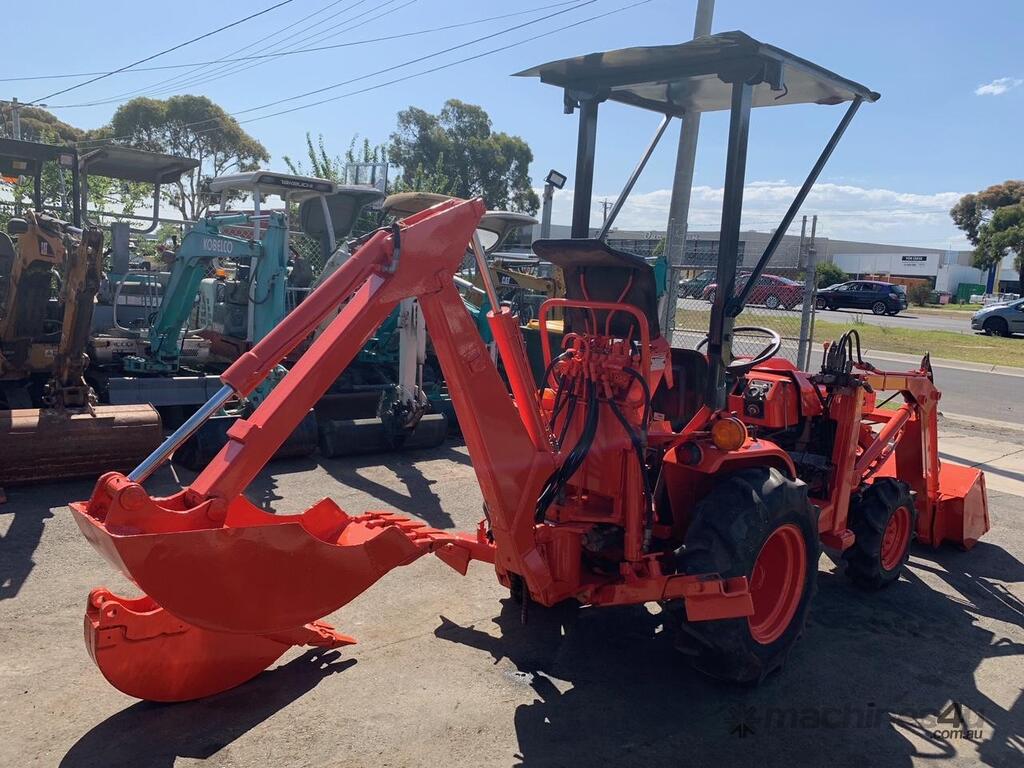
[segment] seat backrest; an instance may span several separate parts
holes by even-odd
[[[535,241],[532,248],[537,256],[560,267],[564,274],[567,299],[582,301],[617,302],[634,306],[646,317],[652,340],[660,336],[657,305],[657,290],[653,267],[640,256],[611,248],[605,242],[595,239],[553,239]],[[581,309],[569,309],[565,314],[565,330],[569,332],[606,334],[606,325],[611,336],[640,340],[640,333],[633,315],[622,312],[612,313],[610,320],[606,311],[592,313]],[[597,327],[593,327],[595,318]]]

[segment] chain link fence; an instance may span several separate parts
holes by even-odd
[[[781,354],[795,363],[799,361],[801,345],[807,345],[814,309],[813,295],[814,270],[806,268],[813,258],[811,248],[798,236],[786,235],[765,270],[752,289],[746,305],[735,321],[736,327],[761,327],[773,330],[783,338]],[[676,320],[673,344],[694,349],[707,335],[712,304],[717,292],[716,276],[719,240],[700,235],[687,237],[681,268],[682,279],[677,289]],[[736,278],[736,289],[743,287],[749,274],[766,248],[771,234],[755,232],[743,232],[739,245],[739,265]],[[755,355],[766,346],[765,335],[740,332],[734,335],[733,349],[736,356]],[[808,279],[812,282],[808,312],[803,311]]]

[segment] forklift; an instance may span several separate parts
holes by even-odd
[[[778,357],[782,339],[771,329],[757,329],[765,348],[748,358],[730,351],[745,293],[733,295],[751,109],[796,104],[849,105],[753,272],[761,272],[859,107],[880,97],[865,86],[736,31],[679,44],[600,52],[541,65],[522,73],[563,89],[567,104],[580,114],[573,239],[536,241],[533,251],[565,272],[566,297],[547,300],[539,310],[547,372],[539,388],[533,381],[517,317],[499,304],[490,278],[483,283],[494,308],[488,316],[507,379],[501,378],[454,282],[469,240],[481,274],[489,274],[476,229],[487,207],[482,199],[445,201],[374,233],[278,327],[221,376],[222,391],[130,474],[100,477],[90,498],[70,504],[83,536],[145,594],[128,598],[99,587],[89,597],[85,617],[87,647],[105,679],[128,695],[162,702],[199,698],[242,684],[298,644],[334,649],[355,641],[323,621],[388,573],[429,553],[463,575],[473,560],[492,565],[499,583],[524,609],[575,603],[587,610],[658,602],[679,648],[699,671],[724,680],[753,685],[782,667],[806,625],[823,548],[837,556],[856,585],[879,590],[899,579],[912,543],[972,547],[989,528],[984,473],[938,457],[938,391],[927,357],[907,371],[882,371],[863,358],[853,330],[828,346],[818,372],[807,373]],[[449,388],[484,500],[484,516],[475,531],[439,530],[391,511],[348,512],[328,498],[293,516],[266,513],[243,493],[307,410],[358,353],[364,339],[408,297],[416,297]],[[659,326],[654,270],[646,260],[588,236],[598,106],[606,101],[636,106],[668,119],[717,110],[730,114],[718,272],[720,286],[703,352],[673,347]],[[198,424],[228,398],[248,393],[323,320],[348,301],[257,410],[232,428],[227,445],[191,483],[172,496],[152,496],[143,484]],[[543,326],[555,308],[564,312],[562,344],[553,349]],[[880,408],[876,398],[887,390],[903,401],[895,411]]]

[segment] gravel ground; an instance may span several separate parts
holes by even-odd
[[[175,705],[140,704],[106,685],[82,646],[81,617],[88,589],[101,584],[132,594],[80,535],[64,503],[87,497],[92,484],[79,482],[12,490],[0,511],[0,700],[6,723],[0,745],[0,766],[368,766],[805,765],[918,766],[1021,765],[1024,761],[1024,532],[1019,497],[993,491],[990,496],[993,530],[972,552],[915,549],[907,576],[883,592],[869,595],[851,586],[829,560],[822,558],[819,588],[807,630],[782,671],[757,688],[723,687],[696,674],[673,650],[656,612],[644,609],[532,610],[526,626],[486,565],[474,564],[463,579],[432,557],[393,572],[330,619],[338,628],[359,638],[358,645],[335,652],[290,652],[277,667],[240,688],[200,702]],[[418,516],[437,527],[473,528],[482,504],[464,447],[452,442],[436,451],[346,460],[277,462],[251,488],[254,502],[279,511],[299,511],[321,497],[330,495],[351,512],[384,507]],[[154,492],[172,489],[171,473],[164,469],[151,485]],[[1024,433],[1005,439],[1022,444]]]

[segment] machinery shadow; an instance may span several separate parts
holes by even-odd
[[[1024,693],[1007,709],[980,692],[975,676],[984,661],[1024,654],[1024,646],[977,626],[974,616],[983,615],[1020,624],[1024,613],[992,580],[1019,580],[1022,564],[997,546],[979,544],[968,556],[948,549],[916,554],[907,578],[878,593],[861,592],[839,572],[822,570],[808,625],[784,669],[753,688],[715,682],[692,670],[673,644],[662,613],[639,607],[604,609],[530,608],[527,625],[522,624],[520,606],[507,598],[494,622],[498,633],[442,620],[435,636],[482,650],[515,667],[505,675],[512,683],[529,686],[532,703],[519,705],[514,718],[520,751],[515,756],[520,766],[631,765],[729,766],[813,764],[911,766],[916,759],[963,757],[973,742],[984,764],[998,768],[1021,765],[1024,752]],[[947,583],[949,595],[934,588],[936,578]]]
[[[62,505],[62,500],[51,504],[40,498],[40,494],[33,489],[23,488],[13,488],[8,491],[8,501],[0,506],[0,601],[16,597],[35,565],[33,556],[42,539],[46,520],[54,516],[49,507]]]
[[[342,659],[339,652],[313,649],[235,689],[200,701],[171,705],[139,702],[117,713],[93,728],[74,744],[61,761],[60,768],[126,767],[171,768],[179,758],[207,759],[314,688],[327,676],[344,671],[356,663],[354,659]]]
[[[438,481],[428,479],[416,464],[422,461],[451,461],[470,466],[468,455],[454,449],[456,444],[450,437],[442,446],[432,449],[401,451],[388,454],[372,454],[333,459],[320,459],[320,465],[341,485],[363,493],[390,509],[419,517],[435,528],[448,529],[455,527],[455,522],[442,506],[441,499],[433,487]],[[378,481],[362,474],[362,470],[386,471],[394,474]]]

